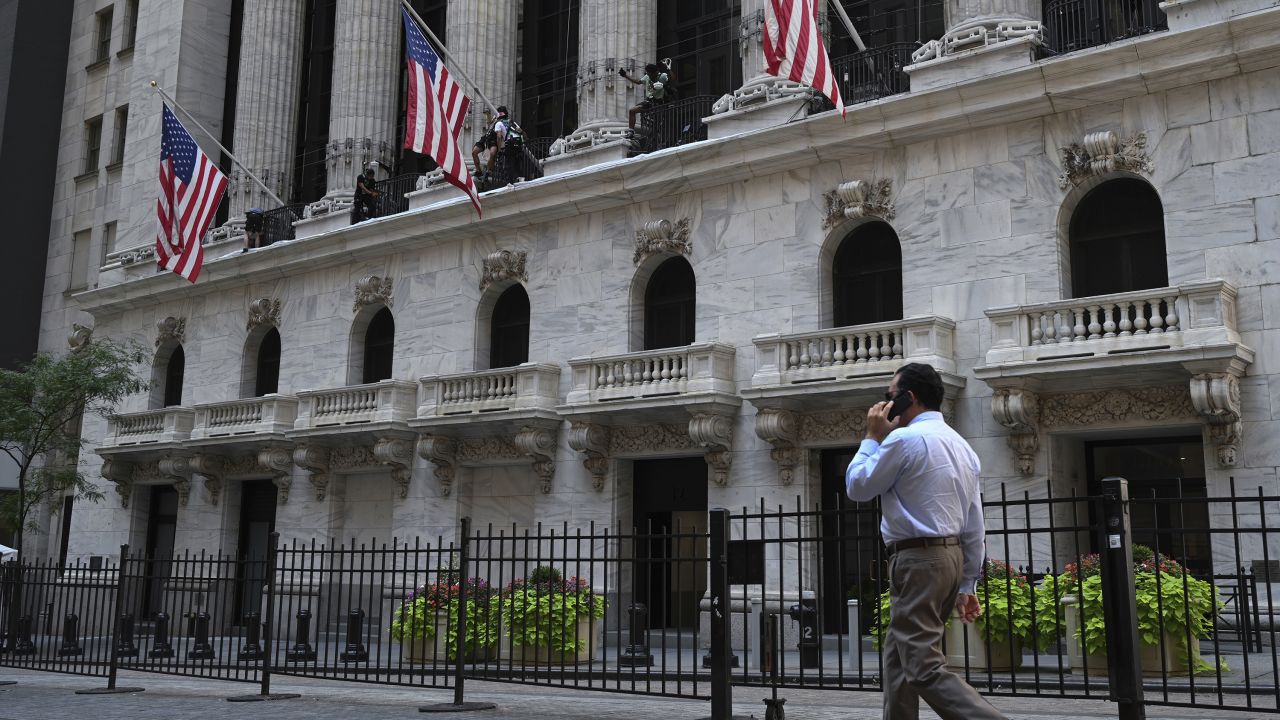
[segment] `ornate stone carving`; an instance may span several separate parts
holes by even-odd
[[[371,275],[363,278],[354,285],[354,293],[353,312],[357,312],[363,307],[369,305],[380,304],[390,308],[392,304],[392,278],[382,278],[375,275]]]
[[[1086,134],[1082,144],[1073,144],[1068,147],[1059,148],[1063,171],[1058,178],[1060,187],[1065,190],[1081,183],[1089,177],[1117,171],[1150,174],[1153,170],[1153,165],[1146,153],[1147,135],[1143,132],[1122,140],[1114,131],[1103,131]]]
[[[687,426],[675,424],[653,424],[649,425],[621,425],[612,428],[610,442],[610,455],[635,454],[659,451],[695,449],[697,445],[690,437]]]
[[[1047,395],[1040,399],[1040,420],[1043,427],[1083,426],[1138,420],[1144,421],[1193,420],[1198,416],[1186,385],[1121,388],[1079,393]]]
[[[463,464],[478,464],[520,458],[522,453],[509,438],[494,436],[464,438],[458,441],[456,452],[458,461]]]
[[[756,415],[755,430],[758,436],[772,445],[771,457],[778,466],[780,479],[783,485],[790,485],[794,479],[794,468],[798,463],[802,453],[796,444],[799,437],[800,421],[792,411],[769,408],[764,408]]]
[[[190,471],[203,477],[203,485],[206,491],[208,501],[210,505],[217,506],[223,489],[225,472],[223,459],[219,456],[198,454],[191,458],[189,463]]]
[[[173,483],[173,487],[178,494],[179,505],[183,507],[188,506],[191,488],[191,482],[188,480],[179,480]]]
[[[722,486],[727,485],[728,473],[732,458],[730,450],[732,443],[733,420],[729,416],[712,414],[698,413],[689,421],[688,433],[693,442],[704,449],[704,458],[713,471],[713,478],[716,484]]]
[[[311,473],[310,481],[315,491],[316,501],[324,501],[330,488],[330,451],[327,447],[303,445],[295,448],[292,455],[294,464]]]
[[[848,445],[857,443],[866,432],[866,408],[856,408],[849,410],[828,411],[808,414],[800,417],[799,440],[806,445],[819,445],[837,443]]]
[[[246,330],[251,330],[261,325],[268,325],[279,326],[281,303],[279,299],[260,298],[250,303],[248,310],[248,317],[246,325]]]
[[[157,336],[155,342],[157,348],[171,340],[181,344],[185,339],[185,327],[186,319],[170,316],[157,323]]]
[[[330,452],[330,462],[333,470],[335,471],[375,467],[379,464],[369,447],[360,445],[333,447]]]
[[[527,283],[528,277],[526,269],[527,251],[513,251],[504,249],[491,253],[484,258],[482,272],[479,284],[479,290],[484,290],[493,284],[512,279]]]
[[[132,481],[133,484],[152,484],[164,482],[169,479],[160,471],[158,460],[149,462],[133,464]]]
[[[93,329],[78,323],[73,323],[72,328],[68,335],[67,339],[69,347],[72,351],[76,351],[88,345],[90,341]]]
[[[1215,446],[1218,462],[1221,467],[1227,468],[1234,467],[1237,461],[1240,443],[1243,435],[1241,420],[1241,400],[1238,377],[1230,373],[1199,373],[1190,380],[1190,397],[1195,410],[1206,419],[1211,440]]]
[[[417,451],[420,457],[432,463],[434,467],[434,474],[441,485],[442,495],[446,497],[450,495],[455,477],[456,465],[456,445],[452,439],[447,437],[434,435],[423,435],[417,443]]]
[[[611,429],[607,426],[581,421],[572,421],[567,440],[574,450],[585,454],[584,465],[591,474],[593,487],[598,491],[603,489],[608,473],[611,442]]]
[[[122,508],[128,508],[130,502],[133,486],[134,469],[129,463],[109,458],[104,458],[99,472],[103,478],[114,483],[116,491],[120,498]]]
[[[633,263],[638,265],[645,259],[656,254],[691,255],[690,230],[690,219],[685,217],[674,223],[664,219],[649,221],[636,231]]]
[[[997,388],[992,397],[992,413],[997,422],[1009,430],[1007,442],[1016,455],[1019,472],[1024,476],[1030,476],[1034,473],[1038,441],[1038,426],[1040,411],[1039,399],[1035,393],[1022,388]]]
[[[192,471],[190,457],[181,455],[168,455],[158,460],[158,466],[160,475],[167,478],[188,479]]]
[[[892,179],[885,178],[869,182],[858,180],[842,183],[835,190],[824,193],[825,207],[824,218],[822,228],[827,229],[846,219],[854,219],[862,217],[876,217],[886,221],[892,220],[896,213],[891,199],[892,191]]]
[[[412,441],[402,437],[383,437],[376,440],[373,450],[373,456],[379,463],[390,467],[392,479],[399,486],[399,498],[407,498],[410,476],[409,469],[412,463],[412,457],[414,449]]]
[[[552,480],[554,473],[554,458],[556,446],[555,432],[547,428],[531,427],[526,426],[520,429],[514,436],[514,445],[524,454],[530,456],[533,460],[533,468],[540,481],[541,491],[545,494],[550,493]]]
[[[277,501],[281,504],[287,504],[292,481],[292,473],[293,463],[292,454],[287,448],[279,447],[268,447],[260,450],[257,456],[257,462],[271,474],[273,483],[277,489]]]

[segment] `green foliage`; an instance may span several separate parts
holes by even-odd
[[[447,608],[445,640],[449,659],[457,657],[460,601],[459,585],[456,581],[457,572],[441,574],[447,580],[454,578],[455,582],[442,582],[419,587],[404,600],[396,611],[389,629],[392,637],[397,640],[416,639],[434,640],[438,632],[438,617]],[[468,578],[466,603],[467,621],[465,648],[468,655],[473,655],[482,649],[492,647],[498,640],[497,602],[489,585],[480,578]]]
[[[75,498],[98,501],[103,495],[80,472],[78,459],[82,444],[79,427],[84,414],[110,415],[127,396],[144,391],[148,385],[134,370],[147,360],[143,350],[136,342],[118,343],[108,340],[94,340],[59,357],[40,352],[21,371],[0,370],[0,449],[18,465],[19,491],[0,502],[0,514],[18,529],[17,548],[21,555],[23,531],[35,529],[30,515],[33,508],[56,499],[71,490]]]
[[[502,622],[510,633],[513,643],[527,646],[546,647],[565,654],[578,654],[581,643],[589,642],[589,638],[577,636],[577,624],[588,617],[603,618],[606,606],[605,598],[596,594],[586,580],[574,577],[562,581],[558,572],[538,573],[549,568],[540,568],[527,578],[513,582],[502,595],[499,602]]]

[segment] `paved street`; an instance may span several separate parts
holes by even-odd
[[[276,677],[273,691],[302,693],[301,699],[261,703],[226,703],[228,696],[257,692],[253,685],[122,672],[120,686],[142,686],[146,692],[114,695],[76,695],[72,691],[104,686],[100,679],[2,669],[0,679],[18,681],[17,685],[0,687],[0,720],[65,720],[69,718],[92,718],[96,720],[135,720],[141,717],[201,720],[222,717],[273,720],[311,720],[328,717],[350,720],[383,720],[427,717],[416,710],[422,704],[451,701],[452,692],[338,683]],[[488,683],[468,682],[467,700],[496,702],[497,710],[447,715],[480,720],[629,720],[633,718],[662,718],[666,720],[696,720],[710,714],[707,702]],[[786,715],[790,720],[862,720],[880,717],[878,693],[830,691],[787,692]],[[993,703],[1011,718],[1115,718],[1115,706],[1103,701],[1020,698],[994,698]],[[1152,720],[1171,719],[1238,720],[1276,716],[1261,712],[1168,708],[1149,708],[1147,717]],[[762,693],[752,688],[735,688],[735,711],[742,716],[764,717]],[[937,717],[926,710],[924,718]]]

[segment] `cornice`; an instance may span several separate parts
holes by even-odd
[[[485,218],[477,220],[468,199],[460,193],[449,200],[298,241],[284,242],[254,253],[206,260],[199,284],[193,286],[171,273],[152,274],[74,295],[83,310],[101,316],[163,302],[255,284],[488,233],[503,233],[527,226],[847,158],[961,132],[1027,120],[1138,95],[1280,65],[1280,8],[1269,8],[1182,32],[1161,32],[1061,56],[949,86],[892,96],[851,107],[844,122],[834,110],[792,123],[675,148],[525,183],[485,195]]]

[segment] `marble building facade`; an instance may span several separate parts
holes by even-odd
[[[156,351],[153,394],[131,398],[114,419],[84,418],[85,469],[107,494],[102,502],[75,505],[68,556],[110,555],[123,543],[146,545],[156,487],[176,490],[174,548],[238,550],[244,483],[268,481],[277,489],[274,526],[285,541],[337,538],[362,542],[453,534],[462,515],[481,525],[630,525],[644,462],[701,457],[709,508],[819,502],[823,495],[821,453],[857,446],[867,405],[880,398],[895,367],[912,360],[934,363],[948,384],[947,416],[981,455],[986,492],[1086,492],[1085,445],[1096,440],[1198,437],[1208,495],[1224,495],[1230,483],[1277,494],[1280,434],[1280,6],[1254,0],[1182,0],[1162,4],[1170,29],[1045,59],[1033,58],[1040,3],[983,16],[978,3],[948,3],[948,34],[918,55],[910,92],[786,123],[798,101],[794,89],[758,78],[759,51],[743,53],[744,89],[719,105],[709,140],[626,160],[616,149],[627,104],[593,99],[565,159],[544,178],[484,195],[482,220],[460,194],[434,186],[411,193],[409,211],[349,227],[324,211],[298,224],[298,239],[244,255],[211,245],[199,283],[192,285],[145,262],[158,124],[134,77],[147,62],[194,112],[222,117],[217,63],[187,61],[187,24],[217,21],[216,3],[180,2],[141,17],[132,68],[113,69],[101,84],[70,83],[47,279],[41,348],[60,351],[70,331],[137,340]],[[1164,253],[1127,259],[1165,267],[1159,287],[1084,296],[1074,294],[1071,230],[1078,205],[1122,181],[1141,183],[1160,200]],[[901,317],[838,326],[833,268],[843,245],[888,228],[901,249]],[[121,169],[75,178],[82,108],[112,94],[137,102]],[[646,350],[649,283],[675,258],[693,277],[692,343]],[[528,295],[527,364],[490,367],[495,306],[516,285]],[[101,226],[109,214],[121,223],[83,288],[68,289],[73,228]],[[368,333],[388,316],[394,321],[389,376],[366,384]],[[583,52],[590,59],[646,56],[640,33],[597,34]],[[258,353],[272,331],[280,341],[276,392],[254,398]],[[394,123],[384,105],[342,99],[366,123]],[[180,398],[164,407],[168,365],[181,348]],[[90,38],[74,35],[69,75],[82,75]],[[289,138],[257,124],[264,159]],[[77,2],[77,27],[103,4]],[[583,2],[599,18],[619,3]],[[353,21],[347,42],[370,36]],[[337,184],[328,208],[342,207]]]

